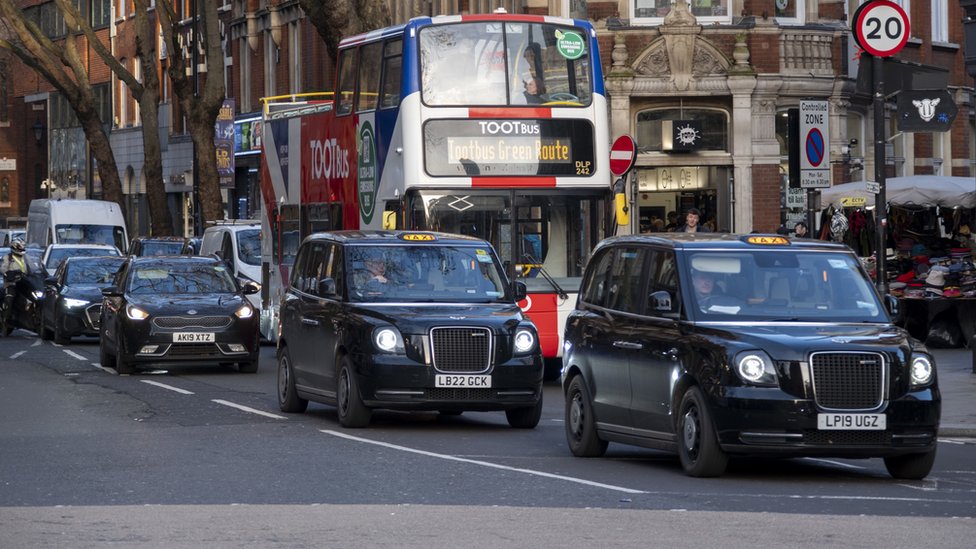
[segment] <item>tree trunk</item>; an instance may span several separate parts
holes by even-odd
[[[151,234],[157,236],[173,236],[174,230],[172,218],[167,200],[162,173],[161,146],[159,135],[158,106],[159,100],[157,90],[146,87],[143,92],[139,102],[142,118],[142,132],[144,152],[144,160],[143,169],[146,180],[146,187],[151,223]]]

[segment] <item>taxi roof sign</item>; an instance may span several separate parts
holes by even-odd
[[[435,235],[427,233],[409,233],[401,235],[401,239],[408,241],[432,241],[436,240]]]
[[[790,245],[790,240],[787,238],[782,236],[760,235],[750,235],[745,238],[745,242],[749,244],[762,245]]]

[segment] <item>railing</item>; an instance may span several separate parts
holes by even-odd
[[[781,72],[785,73],[824,74],[832,75],[834,73],[832,63],[832,48],[833,32],[805,31],[786,31],[781,35],[780,44]]]

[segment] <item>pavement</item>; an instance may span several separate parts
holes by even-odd
[[[934,349],[929,346],[929,350],[934,355],[942,401],[942,411],[939,435],[953,437],[976,437],[976,373],[973,372],[974,352],[967,348],[953,349]]]

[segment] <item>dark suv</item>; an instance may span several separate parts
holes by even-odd
[[[673,235],[613,237],[598,245],[586,269],[577,305],[566,322],[563,382],[566,400],[566,431],[569,447],[576,456],[602,456],[609,440],[678,452],[684,471],[693,476],[722,475],[729,455],[882,457],[890,474],[897,478],[924,479],[934,462],[941,403],[933,355],[894,323],[855,255],[844,245],[769,235]],[[897,300],[884,300],[896,314]]]
[[[281,303],[278,343],[278,400],[282,412],[305,412],[309,400],[337,405],[339,422],[346,427],[366,427],[371,421],[372,409],[434,410],[449,414],[471,411],[504,410],[511,427],[534,428],[541,417],[543,364],[536,329],[515,303],[525,295],[525,286],[518,281],[511,288],[491,245],[480,239],[431,232],[341,231],[313,234],[303,242],[297,254],[288,290]]]

